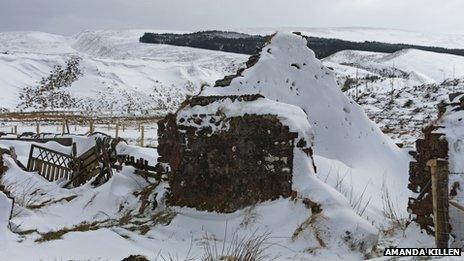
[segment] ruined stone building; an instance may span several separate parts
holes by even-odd
[[[310,102],[304,96],[320,92],[320,98],[333,97],[339,101],[334,111],[328,110],[331,117],[348,118],[347,114],[352,110],[357,110],[341,92],[329,70],[321,65],[307,45],[306,39],[298,34],[281,33],[271,37],[268,43],[249,59],[245,68],[239,70],[236,74],[217,81],[215,87],[208,87],[210,92],[206,91],[187,99],[176,112],[168,115],[158,123],[158,169],[168,183],[167,205],[188,207],[204,211],[229,213],[268,201],[289,200],[307,209],[313,226],[325,231],[315,242],[320,247],[327,247],[327,242],[345,244],[347,232],[350,240],[363,243],[358,245],[363,251],[371,248],[377,240],[377,234],[374,227],[355,213],[347,201],[332,188],[316,177],[316,167],[313,160],[314,132],[312,124],[318,124],[318,118],[326,118],[318,114],[310,125],[307,111],[301,105]],[[314,105],[314,112],[327,110]],[[268,88],[266,94],[256,87]],[[293,96],[300,102],[290,102]],[[300,86],[295,82],[298,76]]]
[[[430,169],[427,166],[427,162],[432,159],[444,159],[448,161],[449,177],[449,199],[464,204],[464,93],[456,93],[449,96],[449,101],[440,105],[439,110],[438,118],[423,130],[424,137],[416,141],[416,151],[412,153],[415,160],[410,163],[409,182],[408,188],[413,192],[415,196],[410,198],[408,206],[410,212],[413,216],[413,220],[419,224],[421,228],[426,230],[431,233],[434,225]],[[464,242],[464,213],[450,205],[449,220],[452,234],[457,244],[462,247]]]
[[[276,199],[280,197],[290,197],[292,192],[293,152],[296,147],[306,150],[309,158],[311,151],[307,137],[302,136],[304,130],[295,129],[297,119],[305,121],[305,114],[301,109],[291,105],[270,101],[259,95],[242,96],[194,97],[174,115],[169,115],[159,124],[159,162],[167,163],[171,190],[170,199],[172,204],[188,206],[210,211],[229,212],[263,201]],[[294,114],[285,114],[290,111]]]

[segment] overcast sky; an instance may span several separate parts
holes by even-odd
[[[459,33],[464,35],[464,0],[0,0],[0,31],[35,30],[69,35],[87,29],[174,29],[181,30],[218,29],[295,26],[302,27],[345,27],[354,26],[391,28],[422,32]]]

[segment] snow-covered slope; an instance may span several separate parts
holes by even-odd
[[[142,44],[137,41],[143,31],[133,30],[124,31],[86,31],[72,37],[65,37],[35,32],[17,32],[0,34],[0,84],[4,93],[0,98],[0,108],[15,110],[20,102],[21,90],[28,86],[37,86],[42,77],[47,77],[56,65],[64,65],[71,55],[81,57],[79,65],[82,75],[68,87],[62,88],[79,101],[77,105],[70,105],[68,109],[78,109],[93,110],[103,114],[113,110],[117,113],[134,114],[161,112],[174,109],[186,96],[196,94],[203,84],[211,84],[214,80],[234,71],[247,57],[243,55],[172,46]]]
[[[3,244],[4,245],[6,240],[10,238],[11,238],[11,233],[9,230],[9,220],[11,212],[12,204],[12,200],[7,197],[4,193],[0,191],[0,242],[2,246]],[[1,245],[0,247],[1,250]]]
[[[30,31],[32,32],[0,32],[0,52],[22,52],[33,53],[56,54],[62,54],[75,52],[68,43],[66,37],[59,35],[52,34],[39,32]]]
[[[355,51],[342,51],[324,59],[323,63],[334,70],[339,85],[346,90],[346,94],[351,97],[364,108],[370,119],[374,120],[381,128],[387,134],[398,142],[411,146],[421,134],[421,128],[436,116],[437,109],[436,105],[442,101],[446,100],[449,93],[460,91],[464,91],[464,57],[446,54],[441,54],[417,50],[404,50],[391,54]]]
[[[375,41],[389,43],[400,43],[417,45],[443,47],[446,48],[462,48],[464,45],[464,35],[460,34],[455,34],[423,33],[408,31],[382,28],[354,27],[315,28],[307,27],[281,27],[279,28],[261,28],[237,29],[237,31],[248,33],[262,34],[262,35],[271,33],[277,31],[297,31],[307,36],[327,38],[333,38],[351,41],[361,42],[368,41]]]
[[[324,63],[328,66],[332,63],[346,65],[350,65],[372,71],[377,70],[377,71],[393,69],[402,71],[409,74],[415,74],[416,79],[421,79],[425,82],[431,83],[436,82],[441,82],[446,79],[460,77],[464,76],[464,57],[448,54],[443,54],[413,49],[405,49],[391,54],[356,51],[342,51],[335,54],[324,59]]]
[[[272,40],[261,52],[258,62],[233,79],[229,86],[223,87],[209,87],[204,89],[200,95],[208,96],[219,95],[253,94],[259,93],[270,99],[298,106],[304,110],[315,133],[314,148],[319,175],[335,186],[345,180],[344,186],[351,187],[357,196],[363,194],[363,189],[370,196],[368,200],[377,208],[382,205],[381,190],[384,185],[394,188],[398,202],[406,204],[407,198],[406,188],[397,184],[407,184],[407,173],[408,157],[368,119],[362,108],[343,94],[336,82],[333,73],[315,58],[314,53],[306,47],[306,38],[293,34],[278,33]],[[329,169],[334,166],[334,161],[338,163],[337,169]]]

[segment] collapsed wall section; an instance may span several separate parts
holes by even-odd
[[[256,94],[248,96],[204,97],[194,97],[186,107],[167,117],[159,123],[159,142],[158,151],[160,156],[158,160],[168,174],[170,189],[168,200],[173,205],[187,206],[209,211],[230,212],[259,202],[276,199],[280,197],[290,197],[292,192],[293,150],[297,142],[298,134],[282,121],[281,115],[274,114],[264,101],[269,101]],[[289,106],[295,109],[290,105],[279,104],[279,106]],[[306,145],[307,141],[299,144]]]
[[[417,193],[415,198],[409,198],[408,206],[409,212],[413,214],[413,220],[419,224],[421,228],[430,231],[430,227],[433,227],[433,209],[431,187],[431,173],[429,167],[427,167],[427,162],[432,159],[448,159],[448,143],[443,133],[434,133],[433,131],[437,127],[431,126],[423,130],[425,138],[416,140],[416,152],[413,153],[414,161],[410,162],[409,177],[409,181],[408,188],[415,193]]]
[[[464,179],[464,141],[464,94],[461,93],[450,94],[448,102],[440,104],[438,110],[439,111],[437,120],[423,130],[424,138],[416,140],[416,150],[413,154],[415,160],[410,163],[409,178],[409,183],[408,188],[415,193],[415,197],[409,199],[408,208],[413,217],[413,221],[417,222],[421,228],[432,234],[434,225],[433,218],[433,204],[431,184],[431,175],[430,170],[427,166],[427,162],[432,159],[444,159],[448,161],[449,177],[449,199],[464,203],[464,191],[463,193]],[[451,224],[452,229],[453,231],[453,224]]]

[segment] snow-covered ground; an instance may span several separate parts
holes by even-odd
[[[443,78],[464,77],[463,57],[412,50],[389,54],[343,51],[319,62],[298,35],[283,34],[276,37],[271,45],[266,48],[257,64],[243,72],[243,76],[233,80],[231,86],[223,88],[204,88],[201,95],[261,93],[271,100],[292,104],[303,109],[314,133],[314,160],[317,171],[311,179],[314,184],[299,184],[331,211],[323,219],[316,222],[310,219],[311,212],[299,202],[287,199],[266,202],[229,214],[207,213],[188,208],[166,207],[163,198],[166,184],[153,185],[134,173],[134,168],[125,167],[104,185],[94,188],[89,184],[75,189],[62,189],[59,182],[49,183],[36,174],[24,172],[7,155],[6,164],[9,169],[2,180],[21,201],[17,202],[11,226],[16,235],[5,228],[4,215],[0,214],[0,260],[49,260],[60,259],[119,260],[132,254],[141,254],[153,260],[172,257],[176,259],[201,258],[205,248],[214,247],[220,250],[252,236],[263,235],[266,239],[268,257],[280,260],[304,260],[309,258],[322,260],[349,259],[353,260],[377,256],[383,247],[433,247],[433,238],[421,233],[414,225],[404,228],[407,201],[408,153],[396,146],[391,138],[407,143],[419,135],[419,124],[411,124],[411,118],[423,121],[436,114],[434,105],[453,88],[462,88],[462,83],[441,83]],[[64,64],[70,55],[79,55],[83,75],[68,88],[72,95],[87,99],[99,110],[111,108],[121,114],[128,106],[158,108],[163,100],[166,111],[175,109],[185,96],[198,93],[203,82],[209,84],[242,66],[248,56],[183,47],[139,44],[138,39],[145,30],[123,31],[87,31],[71,37],[65,37],[36,32],[0,33],[0,82],[1,86],[0,107],[16,111],[21,88],[35,84],[58,64]],[[462,36],[435,37],[404,32],[373,29],[307,29],[304,34],[353,40],[371,40],[452,47],[460,47],[464,41]],[[156,162],[156,149],[135,147],[140,134],[135,127],[118,133],[133,144],[117,146],[118,153],[132,153]],[[30,144],[16,141],[1,141],[0,147],[16,147],[19,161],[27,160]],[[351,100],[339,90],[347,78],[361,78],[347,93]],[[330,241],[327,247],[321,247],[321,242],[341,233],[343,228],[350,230],[342,241]],[[149,144],[156,145],[156,130],[148,127]],[[43,132],[59,133],[61,126],[44,126]],[[71,127],[71,132],[78,134],[87,133],[88,127]],[[394,130],[386,136],[369,118],[377,122],[384,131],[387,126]],[[86,137],[73,136],[81,146],[87,146]],[[98,125],[97,130],[114,135],[114,130]],[[35,130],[35,125],[19,126],[21,132]],[[377,239],[372,234],[379,234],[377,249],[368,249]],[[47,144],[66,153],[70,151],[55,144]],[[413,100],[410,109],[401,109],[409,99]],[[0,127],[0,131],[11,132],[11,125]],[[159,202],[158,209],[151,209],[155,200]],[[0,193],[0,204],[7,201]],[[300,171],[307,171],[308,166],[302,165]],[[394,101],[390,102],[392,85]],[[357,237],[364,232],[366,239]],[[438,91],[439,96],[429,94]]]

